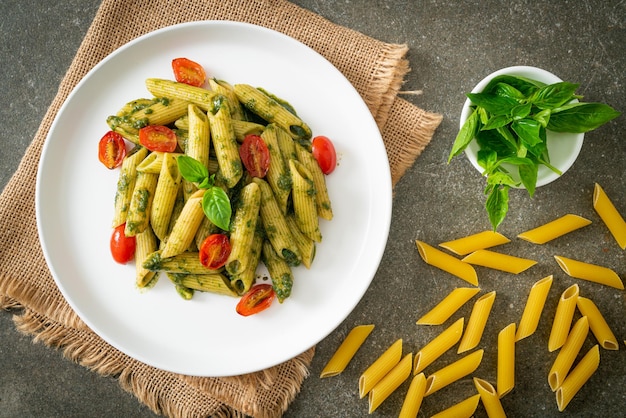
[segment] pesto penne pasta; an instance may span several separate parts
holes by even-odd
[[[195,104],[188,105],[188,137],[185,150],[185,155],[195,159],[208,168],[209,158],[210,137],[209,124],[207,115],[200,110]],[[186,199],[198,189],[192,182],[183,179],[183,192]]]
[[[163,152],[150,152],[140,163],[137,167],[137,171],[145,173],[154,174],[159,174],[161,169],[163,158]]]
[[[232,124],[235,135],[236,140],[240,143],[244,140],[247,135],[253,134],[257,135],[261,135],[266,126],[257,123],[241,120],[233,119]]]
[[[195,104],[203,110],[208,111],[212,106],[212,102],[216,95],[213,91],[170,80],[154,78],[149,78],[145,81],[146,89],[156,97],[169,97]]]
[[[321,242],[322,238],[321,232],[319,228],[319,223],[316,206],[315,197],[316,190],[309,171],[304,165],[295,160],[289,160],[290,169],[292,181],[292,195],[295,217],[300,230],[308,237],[316,242]]]
[[[186,201],[178,218],[174,225],[163,250],[162,257],[167,258],[177,255],[187,250],[193,242],[197,230],[205,215],[202,206],[202,198],[205,190],[199,190]]]
[[[237,292],[230,287],[230,282],[222,273],[202,274],[188,274],[172,273],[171,276],[175,283],[180,285],[187,289],[191,289],[199,291],[215,293],[234,297],[239,296]]]
[[[281,127],[295,139],[302,140],[307,140],[311,138],[312,134],[310,127],[297,116],[290,112],[277,101],[273,98],[256,88],[246,84],[235,84],[233,87],[238,98],[242,105],[263,119],[271,123],[274,123]]]
[[[158,174],[154,174],[141,172],[137,172],[137,176],[135,185],[131,199],[126,221],[125,232],[125,236],[133,236],[144,231],[149,223],[149,218],[153,199],[157,184]]]
[[[201,248],[203,241],[210,235],[219,231],[219,228],[211,222],[209,218],[205,216],[201,223],[196,232],[195,239],[195,243],[197,248]]]
[[[264,239],[264,235],[261,224],[261,218],[257,219],[257,220],[252,242],[250,246],[249,253],[250,260],[246,269],[230,276],[231,283],[231,287],[236,290],[240,294],[245,294],[252,286],[256,278],[256,270],[261,257],[262,246]]]
[[[207,268],[200,262],[199,253],[190,251],[183,252],[174,256],[168,257],[163,257],[163,250],[157,250],[145,257],[142,264],[145,269],[152,271],[159,271],[171,273],[186,274],[213,274],[219,272],[219,270],[212,270]]]
[[[272,282],[272,286],[280,303],[290,296],[293,284],[293,275],[290,267],[284,259],[278,256],[270,242],[266,240],[263,242],[262,249],[262,260],[268,270]]]
[[[229,107],[231,118],[234,120],[245,120],[244,115],[242,107],[235,93],[232,85],[227,82],[223,80],[218,80],[214,78],[208,80],[208,83],[211,88],[216,94],[221,95],[227,98],[229,102]]]
[[[150,214],[150,223],[155,234],[160,240],[164,240],[169,231],[168,230],[172,213],[181,184],[182,179],[175,157],[169,153],[164,153],[160,175],[159,175]]]
[[[239,201],[239,205],[236,210],[234,219],[231,226],[230,235],[231,252],[226,262],[225,267],[229,274],[237,274],[249,268],[251,261],[251,254],[250,250],[255,232],[256,228],[256,224],[259,214],[261,198],[261,192],[257,183],[250,183],[242,189]]]
[[[145,287],[155,278],[156,272],[146,269],[143,265],[143,260],[150,254],[157,250],[157,239],[151,227],[149,225],[144,231],[136,235],[136,247],[135,251],[136,267],[136,285],[139,287]]]
[[[292,184],[291,178],[287,166],[280,149],[277,133],[278,128],[273,124],[269,124],[262,133],[261,136],[267,147],[270,155],[270,164],[265,179],[270,185],[281,210],[286,214],[288,200],[291,192]]]
[[[210,112],[208,113],[213,145],[219,165],[219,169],[227,187],[232,188],[238,183],[243,174],[243,168],[239,153],[238,145],[235,137],[229,110],[229,105],[227,99],[222,99],[215,113]]]
[[[315,198],[318,216],[326,220],[332,220],[333,216],[332,207],[326,184],[325,176],[321,170],[317,162],[311,153],[302,146],[298,144],[294,144],[298,161],[304,165],[311,175],[311,179],[315,186]]]
[[[127,214],[129,209],[137,175],[137,167],[149,152],[146,148],[139,146],[135,146],[123,161],[120,171],[117,184],[114,207],[114,213],[112,225],[114,228],[126,222]]]
[[[306,268],[311,268],[312,263],[316,252],[316,246],[315,242],[304,234],[300,229],[294,215],[290,213],[286,217],[287,222],[295,242],[299,249],[302,258],[302,262]]]

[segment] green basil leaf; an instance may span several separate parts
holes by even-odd
[[[503,115],[510,114],[511,110],[512,109],[519,104],[518,101],[509,97],[505,97],[487,93],[468,93],[467,96],[474,105],[484,108],[488,112],[494,115]]]
[[[528,148],[532,148],[541,142],[540,134],[540,130],[541,126],[538,122],[532,119],[523,119],[514,121],[511,125],[511,129],[517,134],[520,139],[522,144]]]
[[[533,106],[529,103],[525,103],[527,104],[521,104],[515,107],[511,110],[511,115],[513,119],[521,119],[525,118],[530,114],[532,107]]]
[[[506,127],[502,127],[493,130],[479,131],[476,135],[477,144],[479,145],[480,149],[491,150],[495,151],[500,157],[516,155],[517,150],[517,146],[515,143],[515,139],[511,136]],[[510,138],[503,136],[502,133],[508,134]],[[510,143],[512,139],[513,143]]]
[[[486,93],[493,93],[499,83],[504,83],[513,87],[523,94],[526,97],[528,97],[541,87],[545,86],[545,83],[519,76],[507,75],[501,75],[493,78],[482,91]]]
[[[515,166],[530,165],[534,164],[533,160],[530,159],[525,157],[505,157],[507,158],[503,158],[498,161],[499,164],[503,163],[507,163]]]
[[[458,155],[465,150],[465,149],[469,144],[475,138],[478,127],[478,113],[475,109],[467,119],[458,133],[454,142],[450,153],[448,159],[448,164],[452,158]]]
[[[552,109],[561,106],[575,98],[575,92],[578,88],[580,84],[576,84],[567,82],[558,82],[544,87],[538,90],[530,97],[529,101],[535,106],[540,109]]]
[[[480,166],[485,169],[484,174],[491,173],[496,166],[498,160],[498,156],[495,151],[491,150],[480,149],[477,154],[477,161]]]
[[[496,186],[491,188],[491,190],[485,204],[489,219],[494,231],[495,231],[505,218],[508,211],[508,203],[509,199],[508,194],[509,186]]]
[[[191,157],[185,155],[177,156],[177,162],[179,170],[183,178],[188,181],[195,183],[201,183],[209,176],[208,170],[202,163],[195,159]]]
[[[509,173],[502,171],[496,171],[488,176],[487,181],[487,185],[498,186],[518,186],[520,183],[514,180]]]
[[[203,210],[205,214],[213,224],[225,231],[229,230],[231,216],[232,214],[232,210],[229,198],[225,191],[219,187],[211,187],[204,193],[202,202]]]
[[[533,119],[540,123],[543,128],[546,128],[549,122],[551,113],[551,109],[545,109],[538,112],[536,114],[532,115],[532,119]]]
[[[600,103],[572,103],[553,109],[547,129],[557,132],[582,133],[588,132],[597,128],[620,115],[621,113],[617,111],[608,105]]]
[[[518,167],[521,182],[524,186],[528,192],[531,198],[534,196],[537,180],[538,169],[538,165],[534,164],[526,164]]]
[[[509,84],[502,82],[497,82],[493,89],[493,93],[499,96],[508,97],[512,98],[518,101],[522,101],[526,99],[525,95],[517,89]]]
[[[490,118],[487,122],[481,129],[483,130],[487,130],[496,129],[506,125],[512,122],[513,118],[507,115],[498,115]]]

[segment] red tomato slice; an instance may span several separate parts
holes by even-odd
[[[172,61],[172,67],[176,81],[198,87],[202,86],[204,84],[206,77],[206,73],[201,65],[193,61],[186,58],[177,58]]]
[[[149,125],[139,130],[139,143],[151,151],[164,152],[172,152],[176,149],[177,143],[177,138],[175,132],[165,126],[159,125]]]
[[[119,263],[124,264],[128,262],[134,258],[134,256],[136,245],[136,238],[133,236],[129,237],[125,236],[124,229],[125,231],[125,223],[115,228],[110,239],[110,249],[114,260]]]
[[[321,169],[324,174],[329,174],[333,172],[337,163],[336,152],[333,144],[330,139],[324,136],[318,136],[312,139],[312,153]]]
[[[199,258],[201,263],[206,267],[213,270],[221,268],[226,263],[231,251],[231,247],[228,236],[221,234],[212,234],[205,239],[201,245],[199,252]]]
[[[99,150],[98,155],[99,159],[107,168],[112,169],[121,165],[126,154],[126,145],[122,136],[118,133],[113,131],[109,131],[99,140]]]
[[[270,156],[268,148],[263,139],[258,135],[250,134],[245,137],[239,149],[239,151],[242,162],[249,173],[254,177],[263,178],[267,173],[270,163]]]
[[[270,307],[275,297],[275,292],[272,285],[266,284],[254,285],[242,298],[241,298],[236,307],[237,313],[243,316],[247,316],[255,314],[264,310]]]

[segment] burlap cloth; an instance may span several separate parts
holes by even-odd
[[[22,185],[34,184],[41,150],[52,121],[69,93],[93,66],[117,48],[138,36],[163,27],[189,21],[218,19],[248,22],[280,31],[308,45],[329,59],[352,83],[368,105],[380,129],[386,146],[394,185],[427,144],[441,120],[441,115],[427,112],[398,97],[404,77],[409,70],[405,57],[407,46],[379,42],[352,30],[338,26],[315,14],[283,0],[194,0],[190,1],[150,0],[104,0],[59,89],[20,165],[0,197],[0,307],[13,310],[17,328],[49,346],[61,349],[66,357],[102,374],[116,377],[121,385],[156,413],[168,416],[239,416],[272,417],[281,415],[299,391],[314,354],[314,347],[291,360],[266,370],[248,375],[224,378],[197,378],[162,371],[134,360],[110,346],[89,329],[71,309],[59,291],[46,265],[38,239],[35,214],[35,188]]]

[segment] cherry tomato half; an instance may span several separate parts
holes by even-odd
[[[198,87],[202,86],[204,84],[206,77],[206,73],[201,65],[193,61],[186,58],[177,58],[172,61],[172,67],[176,81]]]
[[[337,163],[336,152],[333,144],[330,139],[324,136],[318,136],[312,139],[312,153],[321,169],[324,174],[329,174],[333,172]]]
[[[199,250],[199,258],[201,263],[206,267],[213,270],[221,268],[226,263],[231,251],[231,247],[228,236],[222,234],[211,234],[203,242]]]
[[[100,161],[108,168],[111,169],[115,168],[121,165],[126,153],[126,145],[122,136],[118,133],[113,131],[109,131],[100,139],[99,144],[98,156]]]
[[[159,125],[150,125],[139,129],[139,143],[151,151],[164,152],[172,152],[176,149],[177,143],[177,139],[176,134],[172,130],[165,126]]]
[[[125,231],[125,223],[115,228],[110,239],[110,249],[114,260],[121,264],[125,264],[134,258],[134,256],[136,245],[136,238],[133,236],[129,237],[125,236],[124,229]]]
[[[275,292],[271,284],[260,284],[254,286],[241,298],[236,307],[237,313],[243,316],[247,316],[255,314],[264,310],[270,307],[275,297]]]
[[[250,134],[245,137],[239,149],[239,151],[242,162],[249,173],[254,177],[263,178],[267,173],[270,163],[270,156],[268,148],[263,139],[258,135]]]

